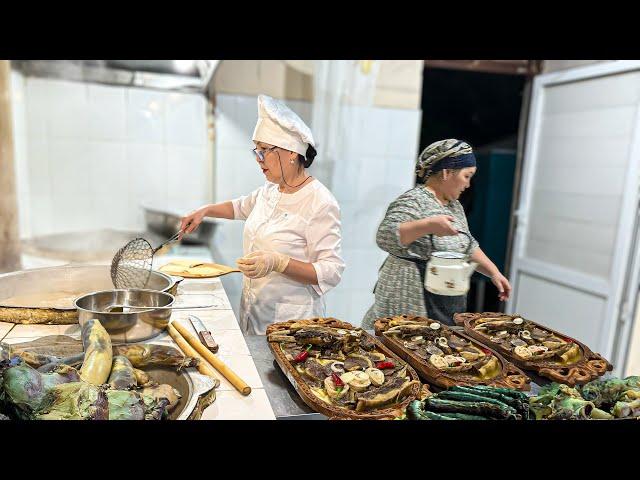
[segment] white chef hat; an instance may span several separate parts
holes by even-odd
[[[253,135],[253,141],[266,143],[286,149],[300,154],[305,156],[309,144],[315,148],[315,143],[311,131],[301,118],[281,101],[265,95],[258,95],[258,120]]]

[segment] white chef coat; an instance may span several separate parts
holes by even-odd
[[[255,279],[244,277],[240,311],[240,325],[245,333],[264,335],[268,325],[274,322],[325,316],[324,294],[339,283],[345,266],[341,253],[341,229],[339,205],[329,190],[315,179],[293,194],[281,193],[276,184],[268,182],[248,195],[232,200],[235,219],[246,220],[243,235],[243,250],[245,255],[258,250],[275,251],[288,255],[293,259],[312,264],[317,274],[318,285],[305,285],[277,272],[273,272],[261,278]]]

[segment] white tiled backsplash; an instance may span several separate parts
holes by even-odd
[[[14,122],[20,229],[22,238],[48,234],[106,228],[140,230],[144,228],[143,203],[175,207],[186,211],[211,201],[212,183],[207,135],[206,100],[203,95],[156,91],[28,77],[14,71],[12,75],[12,102]]]
[[[341,206],[343,243],[343,255],[347,264],[341,283],[326,295],[327,315],[337,317],[358,325],[373,302],[372,290],[377,278],[377,271],[387,254],[376,246],[375,234],[390,202],[399,195],[413,186],[413,172],[418,147],[421,112],[417,110],[406,110],[382,108],[353,107],[349,114],[353,126],[346,136],[349,142],[345,150],[349,151],[348,158],[339,159],[335,168],[334,183],[330,188]],[[264,183],[264,178],[250,151],[253,147],[251,137],[257,118],[257,97],[219,94],[216,99],[216,124],[215,201],[226,201],[247,194]],[[217,261],[233,265],[242,252],[242,222],[225,221],[219,228],[215,238]],[[230,275],[222,278],[233,308],[237,312],[241,290],[241,276]],[[285,101],[310,125],[312,108],[308,102]],[[322,149],[320,145],[317,160],[308,172],[314,175],[314,167],[322,161]]]

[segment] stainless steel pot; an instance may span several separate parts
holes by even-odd
[[[150,290],[107,290],[88,294],[76,299],[75,303],[78,313],[78,319],[81,326],[87,321],[94,318],[99,320],[110,335],[113,343],[133,343],[148,340],[160,334],[168,325],[172,311],[171,309],[154,309],[119,312],[109,312],[108,309],[114,304],[149,307],[171,307],[174,302],[174,297],[167,293]]]
[[[152,338],[164,331],[170,320],[172,310],[186,310],[216,307],[216,304],[179,306],[174,305],[175,297],[168,293],[145,289],[121,289],[119,290],[106,290],[85,295],[75,300],[80,325],[91,319],[98,319],[110,336],[113,343],[132,343],[144,341]]]

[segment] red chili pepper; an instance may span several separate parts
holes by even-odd
[[[307,358],[309,354],[307,350],[301,352],[294,357],[294,361],[299,362],[297,363],[303,362]]]
[[[301,352],[294,357],[294,361],[298,362],[299,363],[304,361],[309,356],[309,352],[312,347],[312,345],[308,345],[305,350]]]
[[[343,387],[344,385],[344,383],[338,375],[337,373],[332,373],[332,379],[336,387]]]
[[[389,361],[381,361],[383,362],[378,362],[375,367],[381,370],[383,369],[394,368],[395,366],[395,364],[393,362]]]

